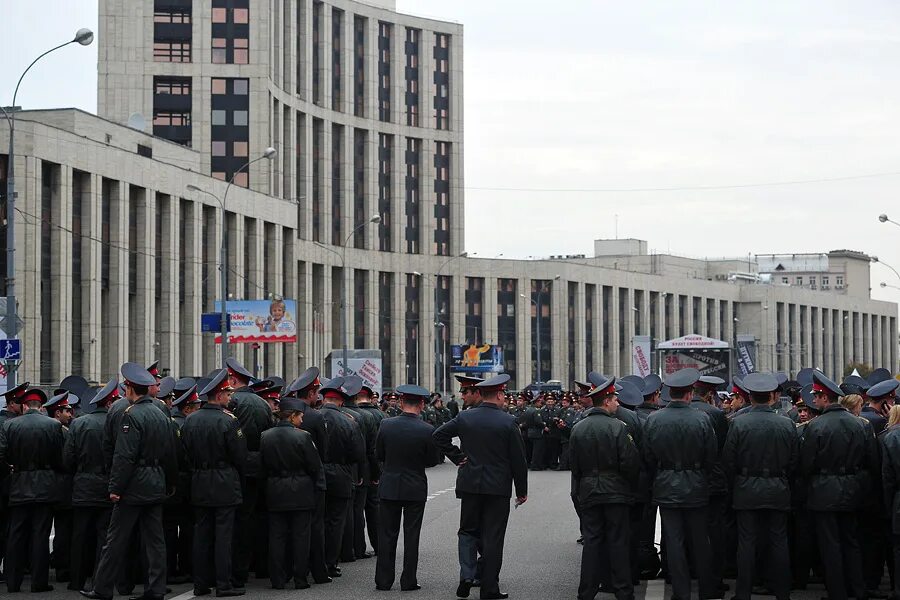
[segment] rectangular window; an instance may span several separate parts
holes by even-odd
[[[446,256],[450,255],[450,162],[451,144],[447,142],[436,142],[434,160],[435,175],[434,186],[435,195],[434,208],[434,214],[436,225],[434,233],[434,251],[436,255]]]
[[[822,276],[822,285],[828,285],[830,284],[830,280],[829,276]]]
[[[450,80],[449,57],[450,35],[438,33],[435,36],[435,45],[433,51],[433,55],[435,63],[434,78],[435,87],[434,104],[434,125],[437,130],[449,130],[449,121],[450,101],[449,92]]]
[[[249,92],[249,80],[243,79],[234,79],[234,95],[241,95],[246,96]]]
[[[169,9],[164,9],[156,10],[154,14],[154,23],[191,24],[191,13],[189,9],[167,8]]]
[[[211,138],[213,149],[210,169],[213,177],[229,180],[247,161],[249,153],[249,130],[248,126],[249,104],[249,81],[245,79],[213,78],[211,84],[213,93],[211,97]],[[238,174],[234,180],[236,185],[247,187],[249,179],[245,171]]]
[[[154,41],[153,56],[155,62],[163,62],[186,63],[191,62],[191,43],[182,41]]]
[[[393,144],[394,136],[380,133],[379,138],[378,161],[379,165],[378,172],[378,187],[379,191],[378,210],[381,220],[378,226],[379,250],[388,252],[392,250],[392,234],[393,206],[392,192]]]
[[[188,126],[191,124],[190,113],[160,111],[155,113],[153,122],[154,126]]]
[[[383,22],[379,22],[378,51],[378,86],[379,120],[383,122],[391,122],[391,58],[392,32],[393,28],[391,24]]]
[[[154,93],[165,95],[191,95],[191,84],[189,78],[154,78]]]
[[[801,286],[803,285],[803,277],[801,276],[797,276],[796,279],[796,285]]]
[[[354,15],[354,115],[358,117],[365,117],[365,97],[366,75],[365,71],[366,57],[366,36],[367,18]]]
[[[406,222],[405,232],[406,252],[410,254],[418,254],[420,250],[420,182],[421,140],[414,138],[406,138],[405,162],[406,170],[405,182],[406,192],[405,206]]]
[[[406,111],[406,125],[419,127],[419,105],[420,101],[419,94],[419,43],[421,31],[417,29],[407,28],[406,33],[405,53],[406,57],[405,79],[406,83],[405,103]]]
[[[343,40],[344,18],[344,11],[333,7],[332,15],[332,110],[341,111],[343,102]]]
[[[212,64],[227,64],[227,40],[224,38],[212,38]]]
[[[245,38],[234,38],[233,59],[233,64],[249,64],[249,40]]]
[[[212,18],[211,35],[212,63],[217,64],[249,64],[249,0],[212,0]]]
[[[354,228],[364,224],[370,218],[366,213],[366,199],[367,187],[366,182],[367,140],[368,130],[354,128],[353,170],[353,197],[354,213],[353,218]],[[358,231],[353,240],[355,248],[366,248],[368,229],[364,227]]]

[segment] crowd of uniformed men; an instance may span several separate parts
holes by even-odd
[[[481,598],[506,598],[496,585],[512,483],[519,504],[527,500],[526,460],[530,470],[571,470],[573,504],[580,521],[583,549],[578,598],[593,598],[601,590],[629,600],[639,580],[665,576],[676,600],[689,599],[692,578],[698,579],[700,599],[725,597],[725,578],[736,577],[734,599],[749,600],[751,594],[771,594],[781,600],[819,578],[832,600],[888,597],[879,588],[887,566],[895,599],[900,597],[894,574],[900,560],[900,407],[893,407],[898,382],[885,368],[836,384],[818,371],[803,368],[792,381],[782,374],[753,373],[730,383],[686,368],[662,380],[657,376],[612,378],[593,372],[571,392],[505,393],[506,376],[488,381],[458,375],[462,404],[409,384],[381,397],[356,376],[322,382],[315,366],[289,384],[276,376],[259,381],[231,358],[226,367],[200,379],[160,377],[158,366],[128,363],[102,388],[92,387],[80,376],[67,377],[51,395],[26,383],[7,391],[0,421],[0,558],[8,592],[18,592],[28,571],[33,592],[50,591],[49,572],[88,599],[132,594],[139,583],[147,600],[162,598],[171,584],[193,582],[194,595],[241,596],[252,571],[278,589],[328,583],[342,574],[340,565],[376,555],[376,589],[391,589],[401,514],[406,548],[400,589],[415,590],[418,542],[427,491],[424,469],[448,457],[461,467],[456,492],[463,501],[459,539],[461,598],[484,579]],[[654,546],[657,514],[663,519],[661,552]],[[459,414],[481,404],[504,410]],[[473,485],[465,471],[485,470]],[[507,427],[516,433],[514,443],[505,442]],[[500,520],[504,531],[486,531]]]

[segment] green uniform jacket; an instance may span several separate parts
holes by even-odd
[[[799,462],[799,441],[794,422],[788,418],[777,414],[771,406],[753,406],[751,410],[735,418],[731,423],[722,455],[722,464],[733,490],[732,502],[734,510],[751,510],[764,509],[786,511],[791,510],[791,480]]]
[[[880,437],[883,458],[881,467],[883,492],[885,505],[888,509],[888,513],[892,523],[892,533],[900,535],[900,426],[896,425],[885,430]]]
[[[177,439],[173,432],[171,420],[160,411],[154,399],[147,395],[124,410],[120,430],[117,436],[109,482],[109,492],[120,496],[123,504],[138,505],[161,504],[170,492],[174,492],[177,481],[177,460],[175,450]]]
[[[604,504],[630,504],[634,499],[632,490],[636,484],[640,468],[640,457],[636,446],[624,423],[601,408],[592,408],[573,428],[569,442],[570,463],[573,480],[573,491],[581,508]]]
[[[261,476],[260,467],[260,457],[259,452],[261,434],[274,425],[274,419],[270,407],[267,402],[247,388],[241,388],[232,395],[231,410],[238,419],[243,435],[247,449],[246,465],[243,473],[245,477],[257,477]]]
[[[58,474],[63,472],[62,451],[64,441],[62,425],[57,421],[46,416],[36,409],[26,410],[22,416],[8,420],[0,430],[0,463],[9,465],[11,469],[9,480],[9,506],[39,503],[54,503],[58,501]]]
[[[207,403],[187,417],[181,431],[182,440],[192,471],[190,497],[192,505],[203,507],[223,507],[240,505],[242,501],[241,481],[247,460],[247,448],[239,421],[234,414],[215,404]]]
[[[295,428],[287,420],[262,433],[260,448],[262,471],[266,481],[265,493],[269,511],[284,511],[313,510],[316,505],[316,490],[325,490],[324,471],[318,452],[310,434],[305,431]]]
[[[108,488],[108,475],[103,450],[103,435],[108,409],[98,408],[93,412],[83,415],[72,421],[64,447],[63,456],[66,469],[73,474],[72,505],[100,507],[110,504]]]

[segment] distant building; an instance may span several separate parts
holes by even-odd
[[[845,295],[868,297],[871,285],[870,272],[871,257],[865,253],[851,250],[834,250],[826,253],[782,254],[764,254],[756,255],[760,274],[769,275],[773,284],[793,286]]]

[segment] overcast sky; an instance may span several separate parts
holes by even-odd
[[[850,248],[876,255],[900,270],[900,228],[876,220],[883,211],[900,221],[900,175],[748,188],[637,192],[572,192],[567,190],[688,188],[843,178],[880,173],[900,173],[900,3],[889,1],[849,2],[809,1],[775,2],[568,0],[555,4],[500,0],[397,0],[400,11],[461,22],[465,28],[465,156],[467,249],[482,256],[524,257],[531,255],[591,253],[594,238],[619,236],[646,239],[652,250],[699,257]],[[11,35],[0,38],[0,104],[9,104],[18,75],[35,55],[85,26],[97,29],[97,0],[0,0]],[[70,106],[96,111],[96,49],[71,46],[40,63],[24,83],[17,103],[28,108]],[[880,280],[900,286],[900,281],[887,268],[873,264],[873,296],[897,301],[900,294],[878,289]],[[552,192],[482,189],[557,190]]]

